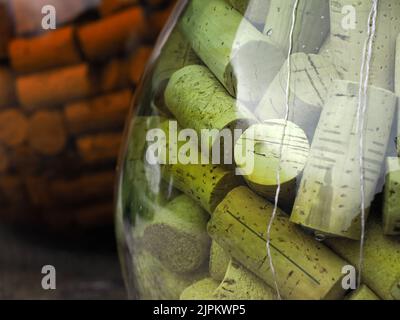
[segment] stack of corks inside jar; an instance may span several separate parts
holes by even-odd
[[[16,0],[0,0],[0,218],[1,222],[33,223],[59,229],[68,227],[90,228],[106,225],[112,222],[113,208],[114,174],[124,123],[135,92],[157,36],[172,10],[174,0],[51,0],[44,1]],[[55,14],[56,28],[51,28],[52,8]]]

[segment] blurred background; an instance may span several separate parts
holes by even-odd
[[[168,18],[175,0],[0,0],[0,299],[122,299],[126,296],[118,262],[113,227],[113,198],[115,169],[125,120],[128,114],[132,99],[157,36]],[[44,265],[54,265],[57,272],[57,290],[43,290],[41,286],[41,270]]]

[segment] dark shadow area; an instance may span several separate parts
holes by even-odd
[[[82,233],[78,235],[70,236],[64,234],[60,236],[53,233],[40,232],[37,230],[24,227],[13,227],[0,225],[0,299],[125,299],[125,290],[121,275],[113,230],[109,228],[92,231],[86,235]],[[41,272],[44,265],[53,265],[56,270],[56,290],[43,290],[41,283],[44,276]]]

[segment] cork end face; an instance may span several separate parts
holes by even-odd
[[[159,224],[147,227],[143,236],[143,242],[147,250],[160,260],[169,269],[174,272],[181,273],[192,272],[198,269],[204,262],[208,255],[208,247],[205,236],[202,242],[200,237],[196,238],[191,234],[168,225],[164,224]]]
[[[241,46],[232,53],[232,58],[225,72],[224,76],[227,89],[229,93],[237,97],[238,100],[250,106],[257,106],[264,94],[266,90],[278,73],[285,60],[283,53],[277,47],[272,44],[266,38],[259,41],[251,41]],[[268,63],[265,62],[266,57],[268,57]],[[238,33],[242,32],[239,27]]]
[[[244,183],[243,179],[239,176],[235,175],[233,172],[225,174],[225,175],[216,183],[214,191],[211,198],[210,204],[209,211],[211,214],[215,211],[218,206],[226,197],[228,193],[229,193],[236,188],[244,184]]]
[[[290,219],[291,222],[300,226],[306,231],[314,236],[317,241],[322,242],[328,239],[340,238],[358,241],[360,240],[361,234],[359,216],[355,219],[349,229],[335,228],[328,225],[312,224],[309,219],[305,217],[305,214],[294,209]]]

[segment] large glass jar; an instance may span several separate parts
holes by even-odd
[[[128,122],[119,168],[116,219],[121,260],[131,297],[143,299],[353,299],[400,299],[400,168],[397,147],[397,94],[400,89],[399,49],[396,44],[400,30],[400,2],[396,0],[364,1],[344,0],[192,0],[179,2],[159,41],[134,102],[133,112]]]

